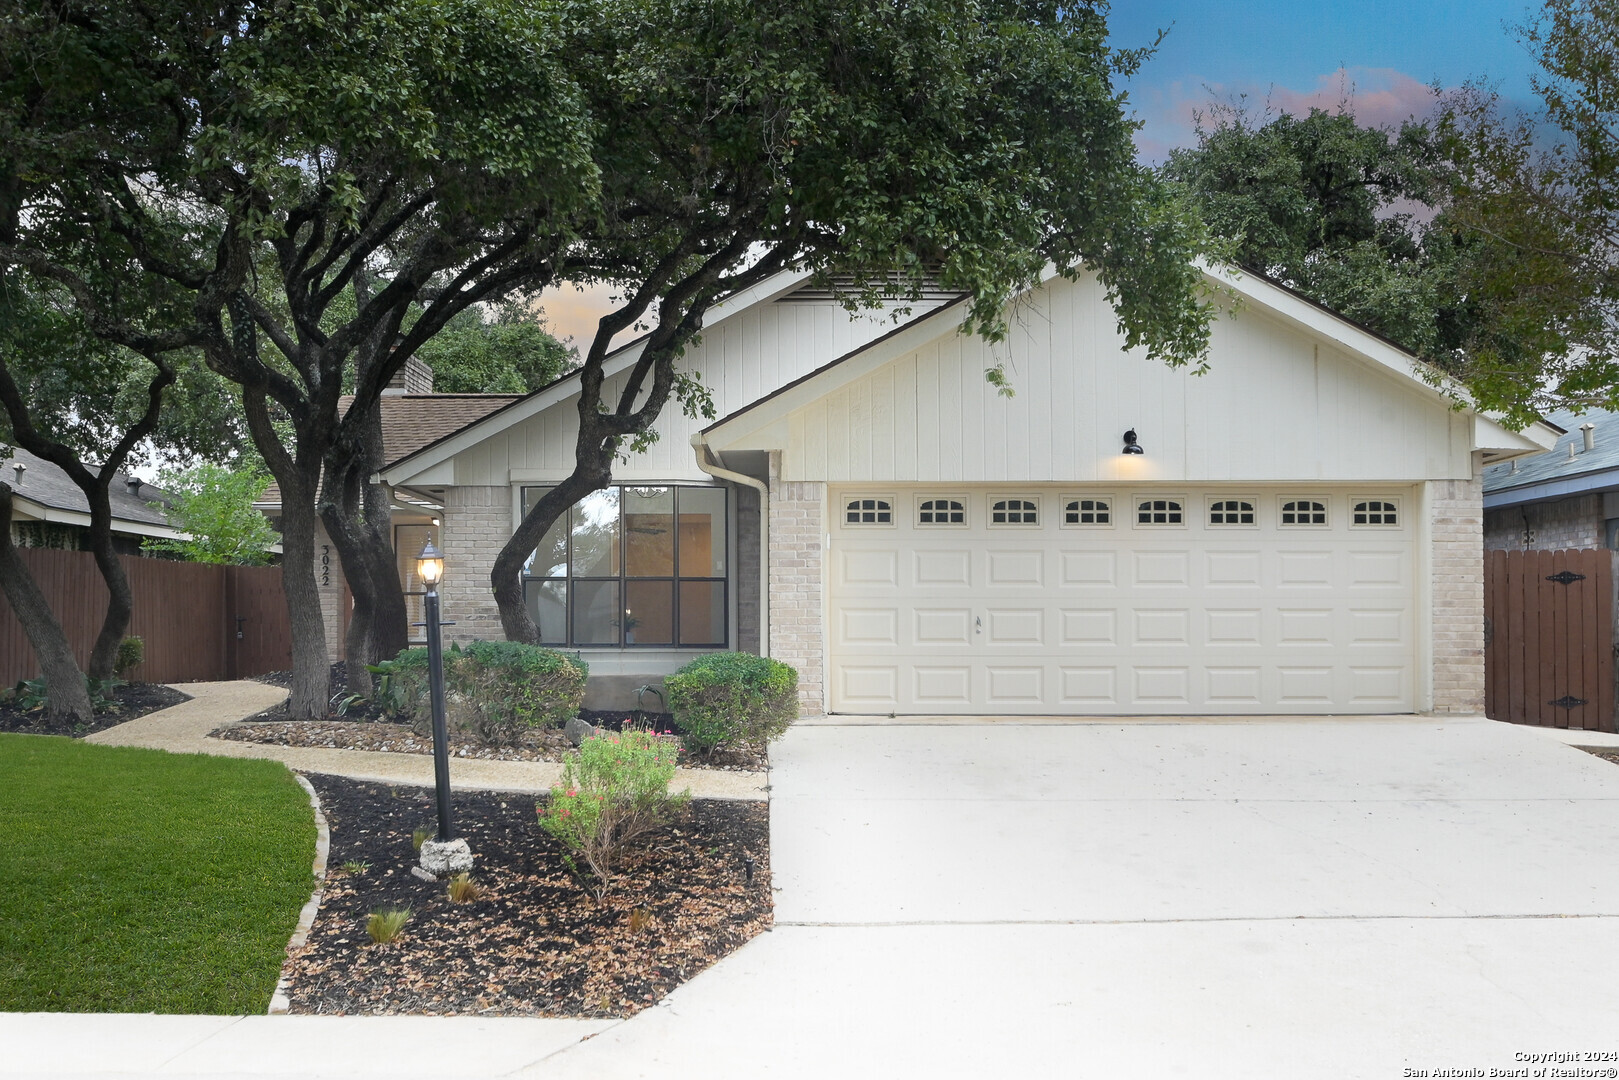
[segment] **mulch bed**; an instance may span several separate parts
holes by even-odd
[[[190,700],[190,696],[163,684],[151,683],[126,683],[113,691],[114,706],[95,713],[91,724],[79,725],[47,721],[42,710],[23,711],[10,700],[0,701],[0,732],[67,736],[79,738]]]
[[[1598,757],[1619,765],[1619,750],[1613,751],[1606,751],[1591,750],[1589,752]]]
[[[461,906],[448,902],[445,885],[415,878],[412,833],[435,822],[432,790],[311,775],[332,833],[324,898],[307,945],[288,960],[289,996],[293,1013],[622,1017],[634,1014],[772,925],[767,803],[698,799],[688,819],[656,834],[627,858],[606,899],[600,906],[563,865],[561,848],[538,826],[533,798],[497,793],[455,793],[454,826],[477,856],[473,877],[485,890],[478,900]],[[413,914],[398,938],[390,944],[372,944],[364,925],[370,911],[408,907]],[[359,861],[370,865],[357,873],[342,868]]]

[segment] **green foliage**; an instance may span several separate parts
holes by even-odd
[[[164,507],[171,526],[185,535],[184,539],[146,539],[143,550],[175,555],[190,561],[217,564],[257,565],[269,562],[271,548],[279,539],[266,517],[252,506],[269,485],[269,477],[252,471],[203,462],[183,471],[162,473],[158,484],[171,495],[172,505]]]
[[[370,861],[362,860],[348,860],[342,864],[341,869],[346,873],[352,876],[359,876],[368,872],[371,867]]]
[[[562,783],[552,788],[549,801],[537,808],[541,826],[573,855],[583,860],[594,878],[592,890],[600,901],[611,885],[614,866],[637,840],[671,821],[689,806],[690,791],[671,797],[667,788],[675,773],[678,752],[673,740],[642,731],[589,737],[565,761]]]
[[[489,745],[513,744],[531,729],[557,726],[578,713],[589,668],[579,657],[521,643],[476,641],[463,648],[457,645],[445,652],[446,720],[449,730],[466,732]],[[411,721],[422,735],[430,731],[430,703],[426,649],[412,649],[403,652],[382,672],[387,685],[377,687],[378,700],[391,711]]]
[[[44,677],[20,680],[10,692],[11,701],[21,710],[28,712],[45,709],[50,704],[47,684]],[[118,704],[113,694],[122,684],[118,679],[94,680],[86,676],[85,680],[92,711],[103,711],[114,707]]]
[[[141,636],[129,635],[120,642],[114,665],[114,671],[120,677],[126,676],[129,671],[138,666],[144,661],[144,640]]]
[[[1482,238],[1465,284],[1471,297],[1489,316],[1484,329],[1469,342],[1465,377],[1482,406],[1503,410],[1511,422],[1525,423],[1552,407],[1619,409],[1619,206],[1613,195],[1619,184],[1619,91],[1612,74],[1619,65],[1619,10],[1587,0],[1546,0],[1539,16],[1517,32],[1541,70],[1531,81],[1543,107],[1538,116],[1516,112],[1485,85],[1470,86],[1448,96],[1440,129],[1458,166],[1453,192],[1453,217]]]
[[[412,910],[406,909],[383,909],[370,913],[366,922],[366,930],[374,944],[389,944],[396,939],[412,915]]]
[[[15,1012],[143,1012],[236,1015],[264,1013],[276,984],[289,938],[310,892],[316,833],[307,795],[280,763],[92,745],[74,740],[0,735],[0,821],[6,822],[11,855],[0,865],[0,1010]]]
[[[692,661],[664,679],[669,708],[684,733],[683,738],[689,752],[705,756],[719,749],[742,745],[763,749],[769,741],[780,737],[798,715],[796,670],[777,660],[734,652],[710,654]]]
[[[551,335],[533,309],[510,301],[498,307],[493,318],[486,318],[478,309],[469,309],[452,318],[438,334],[424,343],[415,355],[433,368],[435,393],[526,393],[548,384],[578,364],[577,352]]]

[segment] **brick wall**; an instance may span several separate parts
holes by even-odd
[[[513,532],[511,492],[507,487],[455,486],[446,488],[440,536],[446,562],[446,575],[440,589],[442,618],[457,624],[444,629],[444,641],[505,640],[489,580],[495,558]]]
[[[1601,548],[1606,546],[1602,495],[1598,493],[1567,498],[1553,502],[1512,507],[1489,511],[1485,519],[1485,550],[1556,550]],[[1526,527],[1533,533],[1532,541],[1526,545],[1524,535]]]
[[[737,549],[732,560],[737,591],[737,616],[736,649],[756,655],[760,653],[760,614],[759,559],[760,527],[759,492],[741,484],[733,487],[737,503]]]
[[[1469,480],[1434,481],[1430,484],[1432,545],[1433,709],[1435,713],[1483,714],[1484,704],[1484,622],[1482,537],[1483,521],[1481,476]]]
[[[772,657],[796,668],[801,715],[817,715],[825,712],[823,661],[823,508],[825,485],[819,482],[790,482],[778,480],[773,459],[769,512],[769,631]]]

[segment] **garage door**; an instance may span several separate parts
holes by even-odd
[[[843,490],[832,488],[828,570],[830,709],[855,714],[1216,714],[1400,712],[1414,709],[1413,492],[1409,489],[1136,490],[1047,488]]]

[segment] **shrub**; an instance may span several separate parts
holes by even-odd
[[[454,646],[444,654],[447,726],[453,731],[464,731],[489,744],[514,744],[531,728],[557,726],[578,713],[589,669],[583,660],[554,650],[517,643],[476,641],[464,648]],[[427,649],[408,649],[376,669],[381,678],[374,693],[377,701],[389,712],[411,722],[419,734],[428,735],[431,723]]]
[[[116,654],[114,669],[116,675],[121,678],[125,677],[129,671],[144,661],[144,642],[142,637],[133,635],[122,638]]]
[[[552,788],[549,803],[538,808],[541,826],[574,855],[582,858],[595,879],[593,891],[600,901],[611,883],[615,863],[638,838],[668,823],[690,803],[690,790],[672,797],[666,790],[675,773],[677,751],[671,740],[647,732],[633,731],[589,738],[566,758],[562,783]]]
[[[790,666],[768,658],[734,652],[711,654],[694,660],[664,679],[668,706],[682,730],[685,747],[693,754],[706,756],[718,749],[744,745],[763,749],[767,742],[781,736],[797,715],[797,672]]]

